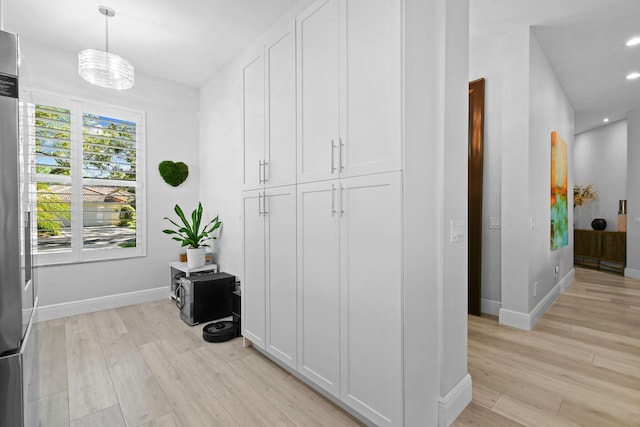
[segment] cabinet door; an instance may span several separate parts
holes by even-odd
[[[347,120],[344,121],[340,163],[344,166],[343,176],[355,176],[373,173],[401,170],[401,2],[397,0],[348,0],[345,4],[346,11],[343,15],[343,30],[346,55],[344,76],[346,88],[344,112]]]
[[[266,236],[265,240],[267,247],[266,255],[267,291],[267,351],[284,363],[295,369],[296,365],[297,321],[296,256],[296,186],[285,186],[266,190],[266,201],[265,214]]]
[[[601,257],[603,260],[610,261],[619,262],[624,265],[626,262],[626,232],[601,232]]]
[[[338,182],[334,180],[298,185],[298,296],[299,306],[298,371],[313,382],[337,397],[340,395],[340,350],[339,261],[339,220],[337,208]]]
[[[267,70],[267,129],[266,162],[264,177],[266,186],[275,186],[295,184],[296,180],[296,91],[295,24],[293,23],[266,45]]]
[[[263,51],[259,51],[243,68],[243,149],[244,155],[243,178],[243,186],[244,190],[262,188],[265,137],[265,116],[264,59]]]
[[[307,182],[337,177],[339,173],[338,165],[340,101],[339,93],[340,75],[339,63],[340,59],[339,26],[339,0],[323,0],[315,3],[297,19],[298,45],[298,68],[299,72],[298,91],[299,122],[298,131],[298,182]]]
[[[379,425],[402,425],[401,397],[402,349],[402,227],[401,178],[399,172],[395,172],[341,180],[341,215],[340,237],[341,241],[341,317],[342,321],[341,364],[341,400]]]
[[[242,297],[242,324],[243,336],[250,340],[256,347],[265,348],[265,304],[266,300],[265,281],[265,256],[263,208],[264,204],[263,191],[251,191],[242,193],[242,215],[243,223],[242,238],[243,260]]]

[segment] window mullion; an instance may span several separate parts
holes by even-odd
[[[73,192],[72,193],[72,248],[73,258],[77,261],[82,261],[83,247],[83,193],[82,170],[82,110],[80,102],[74,102],[72,112],[73,121],[71,128],[71,179]]]

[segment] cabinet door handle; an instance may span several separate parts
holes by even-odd
[[[262,176],[263,166],[263,162],[261,158],[259,161],[259,184],[262,184],[263,182]]]
[[[342,184],[340,184],[340,214],[341,218],[343,216],[345,212],[344,207],[343,195],[344,189]]]
[[[335,208],[335,186],[336,185],[332,184],[332,189],[331,198],[332,196],[331,215],[332,217],[335,216],[336,212],[337,212]]]
[[[344,169],[343,158],[343,151],[344,143],[342,139],[343,138],[339,138],[339,170],[341,173]]]
[[[334,157],[335,159],[335,143],[333,139],[331,141],[330,139],[331,149],[331,174],[335,173],[335,170],[336,172]]]
[[[263,183],[265,183],[266,184],[268,180],[267,177],[267,165],[269,164],[265,159],[263,162]]]
[[[267,210],[267,199],[266,192],[263,192],[263,215],[267,215],[269,212]]]
[[[260,191],[258,194],[258,213],[260,217],[262,214],[262,194]]]

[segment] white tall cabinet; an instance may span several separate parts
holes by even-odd
[[[340,0],[329,0],[316,3],[297,19],[298,42],[298,96],[299,116],[298,139],[298,182],[307,182],[338,177],[339,173],[340,127],[340,37],[339,16]]]
[[[265,49],[266,61],[266,129],[265,166],[263,166],[263,178],[265,186],[273,186],[290,185],[296,183],[296,50],[295,25],[292,23],[267,40]]]
[[[300,314],[299,322],[299,369],[303,375],[335,396],[340,397],[340,233],[339,200],[339,180],[332,180],[298,185],[298,287],[300,296],[298,310]]]
[[[264,50],[260,49],[252,54],[243,69],[243,150],[244,154],[243,161],[243,189],[248,190],[259,188],[263,186],[263,174],[265,155],[265,93],[264,70]]]
[[[296,373],[377,425],[402,426],[402,398],[402,193],[401,88],[401,0],[318,0],[298,16],[288,27],[268,38],[256,55],[249,57],[244,68],[244,160],[243,225],[243,335],[255,345]]]
[[[296,367],[296,321],[297,315],[296,260],[296,96],[295,25],[292,23],[267,39],[266,44],[249,55],[243,70],[243,107],[244,163],[242,205],[243,233],[243,267],[242,296],[243,312],[242,323],[243,335],[256,346],[267,351],[289,366]]]
[[[401,169],[400,127],[401,123],[401,9],[399,0],[323,0],[315,3],[297,19],[298,42],[298,103],[299,107],[298,146],[298,182],[305,182],[391,171]]]
[[[264,194],[264,207],[266,258],[266,269],[265,273],[266,281],[266,333],[267,351],[287,365],[293,368],[297,368],[297,319],[296,246],[296,185],[265,189]]]
[[[266,338],[266,285],[265,266],[266,262],[265,241],[265,227],[263,214],[264,192],[260,190],[243,192],[241,209],[243,221],[242,238],[243,273],[242,280],[242,334],[256,346],[264,349]]]
[[[270,38],[264,47],[257,49],[250,55],[243,70],[243,190],[249,190],[272,186],[290,185],[296,183],[296,59],[295,25],[291,24]]]
[[[287,365],[296,367],[296,302],[297,298],[296,273],[296,186],[284,186],[259,190],[247,191],[242,194],[243,238],[243,264],[242,321],[243,335],[251,341],[254,345],[271,353]]]
[[[323,181],[298,185],[298,233],[299,345],[299,372],[310,380],[380,425],[393,425],[401,418],[402,334],[402,195],[400,171],[336,180]]]

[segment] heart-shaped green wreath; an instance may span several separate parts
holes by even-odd
[[[172,186],[176,187],[184,182],[188,176],[189,172],[188,167],[185,163],[181,162],[175,162],[166,160],[161,162],[158,167],[159,172],[165,182]]]

